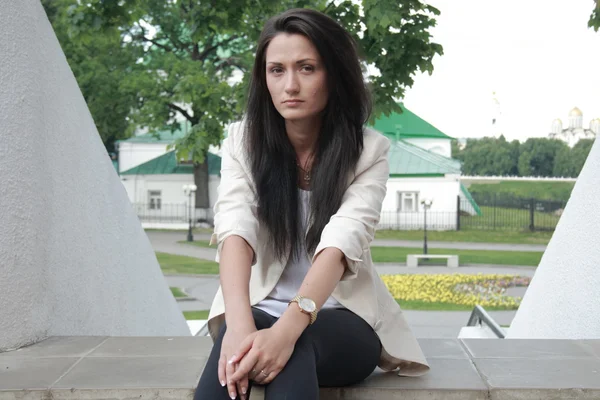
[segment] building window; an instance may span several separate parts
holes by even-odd
[[[402,212],[418,212],[418,192],[403,192],[397,191],[397,211]]]
[[[149,197],[148,203],[149,209],[156,210],[160,210],[161,208],[161,191],[159,190],[149,190],[148,193],[148,199]]]

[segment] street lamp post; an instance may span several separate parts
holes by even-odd
[[[427,237],[427,212],[430,207],[431,207],[433,200],[426,198],[421,201],[422,206],[423,204],[424,212],[424,241],[423,254],[428,254]]]
[[[196,185],[192,184],[188,186],[187,184],[183,186],[183,190],[185,195],[188,196],[188,206],[189,226],[187,240],[189,242],[193,242],[192,223],[192,197],[195,192],[197,189]]]

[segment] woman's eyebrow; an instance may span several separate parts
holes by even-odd
[[[306,62],[309,61],[317,62],[317,60],[315,59],[310,58],[306,58],[304,59],[303,59],[296,61],[296,64],[301,64]],[[280,62],[272,61],[268,61],[267,64],[278,65],[276,66],[281,66],[284,65]]]

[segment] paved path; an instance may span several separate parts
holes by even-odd
[[[547,245],[521,244],[483,243],[461,242],[450,242],[428,241],[428,248],[452,249],[465,250],[482,250],[511,251],[544,252]],[[165,231],[147,231],[148,236],[157,251],[164,251],[157,248],[160,247],[168,248],[168,244],[176,244],[181,245],[176,242],[186,240],[187,232],[175,231],[171,232]],[[424,245],[422,241],[399,240],[376,239],[372,242],[372,246],[393,247],[420,248]],[[194,234],[194,240],[210,240],[210,234]]]

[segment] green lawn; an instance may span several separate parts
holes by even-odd
[[[468,230],[475,231],[480,227],[479,231],[496,230],[508,231],[512,230],[521,231],[529,229],[530,221],[530,212],[528,209],[506,208],[500,207],[480,206],[482,215],[478,216],[461,216],[461,226]],[[534,225],[538,230],[543,229],[554,229],[559,221],[560,217],[551,212],[546,212],[534,211]],[[547,232],[547,235],[551,236],[551,232]]]
[[[183,313],[186,320],[204,320],[208,319],[209,311],[210,310],[202,310],[198,311],[184,311]]]
[[[170,289],[172,293],[175,298],[187,297],[187,296],[180,288],[174,287],[170,287]]]
[[[547,244],[552,236],[552,232],[530,232],[508,231],[486,230],[462,230],[458,231],[428,231],[428,239],[432,241],[465,242],[492,243],[507,243],[530,244]],[[376,239],[407,240],[417,240],[422,241],[424,235],[422,230],[403,231],[389,230],[381,230],[376,232]]]
[[[523,198],[535,198],[539,200],[562,201],[568,201],[571,193],[574,186],[575,182],[549,182],[539,181],[533,182],[529,181],[503,181],[496,183],[474,183],[468,186],[469,192],[473,194],[480,193],[496,194],[501,195],[507,194]]]
[[[398,303],[403,310],[437,311],[472,311],[474,307],[456,304],[437,302],[429,303],[431,302],[416,301],[418,300],[410,301],[400,300],[396,299]],[[496,307],[485,307],[485,311],[495,311],[510,310],[510,308]]]
[[[156,255],[159,263],[164,274],[218,274],[219,270],[218,263],[214,262],[215,261],[201,260],[196,258],[157,252]]]
[[[471,250],[437,249],[428,249],[429,254],[454,254],[459,255],[459,260],[461,264],[491,264],[512,265],[535,266],[539,265],[543,252],[537,252],[497,251]],[[422,254],[422,248],[384,247],[379,247],[375,246],[371,248],[373,261],[377,263],[405,263],[407,254]],[[196,241],[192,242],[181,242],[201,247],[208,247],[208,242],[204,241]],[[437,263],[443,263],[445,260],[438,260]]]
[[[538,266],[543,253],[539,252],[496,251],[468,250],[442,249],[428,249],[428,254],[446,254],[459,255],[459,260],[460,264],[492,264],[511,265],[534,266]],[[377,263],[405,263],[407,254],[422,254],[423,248],[371,247],[371,249],[373,261]],[[446,260],[438,260],[442,263]]]
[[[185,240],[181,241],[178,241],[178,243],[183,244],[193,245],[198,247],[207,248],[215,248],[216,250],[216,246],[210,246],[209,243],[211,242],[204,240],[194,240],[193,242],[189,242]]]

